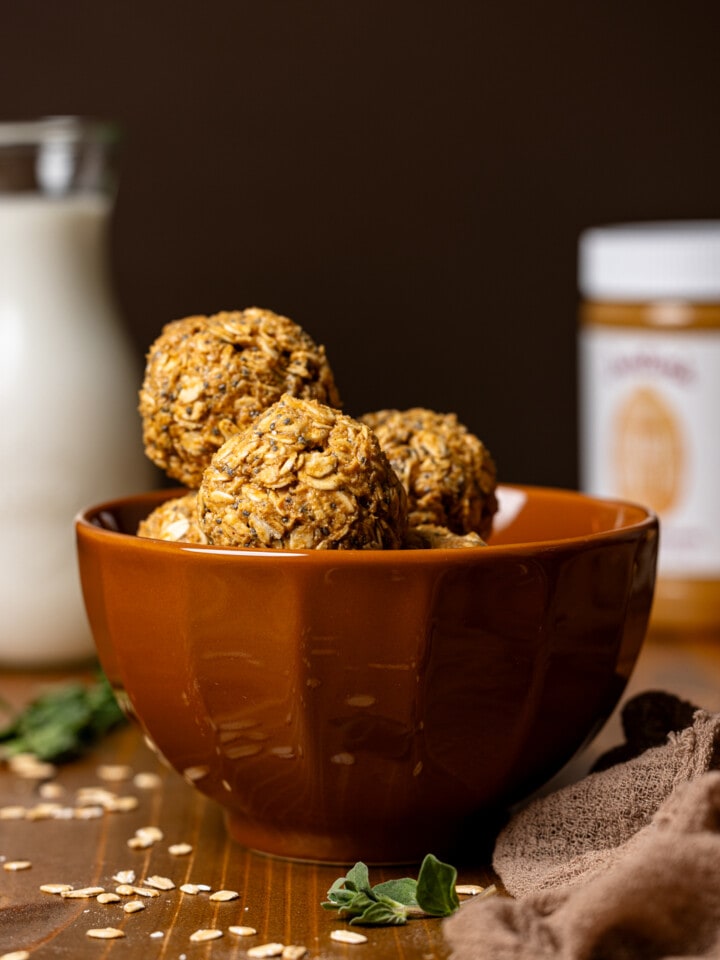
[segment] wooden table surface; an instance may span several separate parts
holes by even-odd
[[[449,955],[440,920],[415,920],[403,927],[363,930],[369,941],[359,946],[333,942],[330,931],[350,928],[319,907],[329,886],[345,868],[290,863],[253,854],[227,839],[220,810],[159,763],[134,727],[128,725],[114,732],[84,758],[59,768],[51,789],[62,793],[54,802],[73,807],[81,788],[98,785],[119,795],[138,798],[135,809],[104,813],[95,819],[55,819],[38,816],[45,801],[38,780],[24,778],[0,765],[0,861],[6,869],[0,870],[0,956],[26,950],[33,959],[140,958],[163,960],[244,958],[250,946],[273,942],[307,946],[307,960],[372,956],[373,960],[445,960]],[[674,692],[710,710],[720,710],[720,635],[703,639],[656,637],[649,635],[624,699],[642,690],[662,689]],[[171,878],[176,888],[151,897],[124,897],[122,902],[103,904],[94,899],[65,899],[39,890],[42,884],[63,883],[77,888],[98,886],[113,891],[117,885],[115,874],[134,870],[138,881],[154,875]],[[67,681],[69,675],[4,673],[0,678],[0,698],[18,706],[54,684]],[[554,786],[583,775],[597,753],[622,741],[616,712],[594,743],[555,779]],[[486,862],[459,868],[459,883],[490,883],[493,877]],[[146,849],[134,850],[126,842],[148,824],[160,828],[164,837]],[[192,895],[178,890],[183,883],[207,884],[212,890],[236,890],[238,898],[214,903],[208,891]],[[117,784],[101,779],[102,765],[123,765],[132,772]],[[87,937],[88,928],[120,927],[123,939],[100,940]],[[415,872],[414,868],[386,869],[371,869],[371,882]],[[207,942],[191,942],[190,935],[198,929],[223,929],[223,937]],[[159,785],[141,788],[133,777],[148,771],[159,775]],[[8,807],[36,811],[36,818],[9,819]],[[128,915],[121,907],[129,899],[142,900],[146,909]],[[231,926],[253,926],[258,934],[245,938],[228,932]],[[169,845],[189,843],[193,851],[181,857],[170,853]],[[27,869],[7,870],[8,863],[30,861]]]

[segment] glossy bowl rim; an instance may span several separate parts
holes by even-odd
[[[345,550],[288,550],[206,545],[146,538],[96,525],[90,517],[141,501],[154,500],[157,504],[190,491],[184,488],[162,488],[115,498],[82,508],[74,517],[77,532],[103,539],[117,540],[135,550],[165,553],[169,556],[179,554],[205,555],[219,557],[273,558],[277,560],[304,558],[306,562],[331,565],[355,563],[370,564],[433,563],[440,559],[444,562],[465,563],[500,555],[532,553],[583,546],[605,540],[609,541],[634,535],[658,526],[658,517],[652,509],[636,502],[614,497],[601,497],[570,489],[548,486],[516,484],[500,484],[497,491],[516,491],[529,496],[536,494],[548,496],[552,499],[581,500],[616,509],[619,513],[624,509],[637,515],[635,519],[617,526],[574,536],[492,544],[476,549],[439,548],[427,549]]]

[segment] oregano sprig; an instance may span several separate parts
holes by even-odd
[[[422,862],[417,880],[409,877],[387,881],[371,886],[367,866],[362,862],[356,863],[345,876],[337,879],[327,891],[327,900],[321,904],[324,909],[338,911],[339,917],[349,920],[350,925],[382,926],[407,924],[409,918],[422,916],[443,917],[453,913],[459,908],[459,901],[456,891],[457,870],[452,866],[444,863],[429,853]]]
[[[44,761],[61,762],[75,758],[94,744],[111,729],[125,720],[106,677],[101,672],[91,683],[73,682],[55,687],[39,696],[16,714],[3,704],[3,711],[13,715],[5,726],[0,727],[0,759],[6,759],[18,753],[30,753]]]

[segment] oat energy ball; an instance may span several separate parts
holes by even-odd
[[[429,524],[419,524],[408,529],[405,546],[409,549],[462,549],[483,547],[487,545],[483,539],[474,531],[463,535],[456,534],[445,527]]]
[[[229,438],[214,456],[198,492],[199,522],[210,543],[220,545],[290,549],[366,549],[401,548],[407,528],[406,494],[370,428],[329,406],[287,395],[260,415],[249,428]]]
[[[147,518],[140,522],[136,536],[161,540],[204,544],[207,540],[198,523],[197,494],[193,492],[182,497],[170,499],[160,504]]]
[[[148,352],[145,375],[138,399],[146,454],[157,466],[189,488],[197,489],[213,454],[232,434],[246,427],[255,417],[286,393],[339,407],[340,400],[324,350],[296,322],[267,310],[251,308],[241,311],[219,313],[209,317],[193,316],[167,324]]]
[[[413,408],[406,410],[383,410],[366,414],[359,419],[375,432],[392,466],[400,478],[408,495],[409,521],[411,525],[428,524],[443,526],[460,535],[476,531],[485,540],[491,531],[493,517],[497,509],[496,490],[496,468],[489,452],[480,440],[458,421],[455,414],[444,414],[421,408]]]

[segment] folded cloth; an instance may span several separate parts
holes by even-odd
[[[578,782],[532,802],[513,817],[497,838],[493,856],[493,866],[508,893],[515,896],[561,884],[576,883],[607,867],[619,856],[621,845],[649,822],[661,804],[679,784],[686,782],[717,766],[715,754],[720,737],[720,715],[697,709],[691,726],[677,733],[671,733],[663,746],[648,749],[633,759],[587,776]]]
[[[446,922],[443,930],[453,949],[452,960],[539,960],[545,956],[558,960],[656,960],[674,957],[720,957],[720,717],[678,701],[676,710],[665,694],[645,694],[645,703],[628,703],[633,718],[646,711],[655,726],[650,742],[659,740],[657,722],[668,723],[666,742],[632,757],[632,743],[614,756],[631,755],[632,759],[609,766],[556,793],[536,799],[512,818],[496,841],[493,864],[507,891],[518,900],[501,897],[468,904]]]
[[[678,732],[691,725],[698,707],[667,692],[654,690],[639,694],[626,702],[621,711],[620,717],[625,743],[601,755],[594,763],[592,771],[601,770],[620,762],[632,759],[651,747],[663,745],[671,732]]]
[[[720,958],[720,771],[712,771],[676,788],[648,825],[628,840],[611,865],[583,882],[536,891],[518,900],[496,897],[468,903],[444,923],[444,934],[452,949],[452,960],[653,960],[684,958]]]

